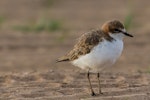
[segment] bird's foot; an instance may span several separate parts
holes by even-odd
[[[92,91],[91,96],[95,96],[97,95],[93,92]]]
[[[105,94],[103,92],[99,92],[100,96],[101,95]]]

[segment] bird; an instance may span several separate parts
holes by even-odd
[[[100,72],[101,72],[106,68],[108,68],[113,65],[116,61],[121,55],[123,50],[123,40],[125,36],[132,37],[134,36],[130,34],[126,31],[126,30],[122,22],[118,20],[115,19],[115,20],[106,21],[102,26],[103,27],[93,30],[92,30],[81,35],[74,46],[72,50],[71,50],[63,56],[57,59],[57,62],[61,62],[68,61],[72,63],[73,65],[78,67],[86,71],[87,71],[87,78],[89,83],[91,95],[94,96],[97,94],[93,90],[90,78],[90,73],[96,73],[99,87],[99,94],[103,94],[102,90],[101,92],[100,77]]]

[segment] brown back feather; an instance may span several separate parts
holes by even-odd
[[[91,31],[82,35],[79,39],[77,43],[70,52],[66,54],[66,55],[62,57],[57,60],[58,62],[65,61],[72,61],[78,58],[83,55],[90,53],[90,52],[93,48],[93,47],[97,45],[98,43],[103,41],[102,37],[104,36],[104,38],[108,40],[109,41],[113,40],[112,39],[111,37],[105,36],[106,34],[105,34],[100,30],[95,30]]]

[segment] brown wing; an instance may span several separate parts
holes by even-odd
[[[72,61],[83,55],[90,53],[90,52],[94,46],[95,46],[100,42],[102,41],[103,32],[102,32],[99,30],[96,30],[89,32],[82,35],[79,39],[77,43],[71,51],[64,56],[60,58],[57,60],[58,62],[65,61]]]

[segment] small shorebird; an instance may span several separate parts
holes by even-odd
[[[127,33],[125,29],[123,24],[119,21],[117,20],[113,20],[107,22],[102,25],[101,29],[94,30],[83,34],[70,52],[69,52],[64,56],[58,59],[57,62],[68,61],[69,61],[74,65],[81,68],[82,69],[87,70],[87,77],[89,82],[91,93],[92,96],[96,95],[95,94],[92,88],[91,82],[89,76],[91,71],[92,72],[97,73],[97,77],[99,85],[99,94],[101,94],[100,78],[100,74],[99,73],[105,68],[109,67],[114,64],[121,54],[123,49],[123,40],[124,36],[134,37],[131,34]]]

